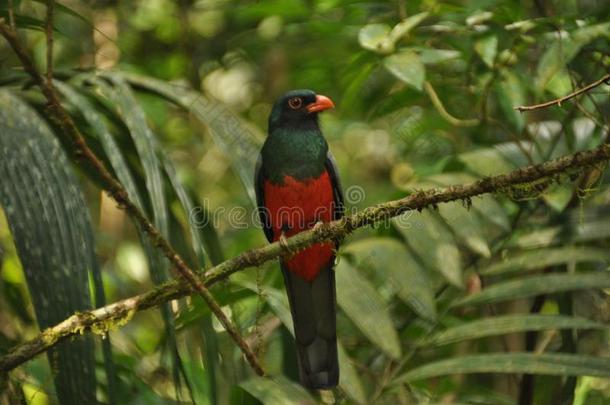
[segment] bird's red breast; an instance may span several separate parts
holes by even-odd
[[[286,237],[292,236],[304,230],[312,228],[317,221],[327,222],[331,221],[333,212],[336,208],[334,202],[333,188],[328,172],[324,171],[318,178],[300,180],[285,175],[283,184],[277,185],[266,180],[264,184],[265,206],[268,212],[273,232],[273,241],[278,240],[284,227]],[[313,280],[320,270],[328,266],[333,257],[334,244],[330,243],[318,243],[295,254],[286,260],[286,265],[290,271],[309,281]]]

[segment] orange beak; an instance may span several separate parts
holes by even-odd
[[[325,96],[321,95],[317,95],[316,97],[316,101],[313,103],[309,104],[306,108],[309,113],[311,113],[323,111],[332,108],[334,108],[334,104],[331,99]]]

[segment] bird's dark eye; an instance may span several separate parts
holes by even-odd
[[[290,108],[295,110],[301,108],[301,107],[303,103],[302,99],[299,97],[293,97],[288,100],[288,104]]]

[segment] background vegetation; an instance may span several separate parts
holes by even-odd
[[[241,252],[264,244],[263,232],[252,224],[252,169],[266,130],[266,119],[274,99],[288,89],[309,88],[334,99],[337,109],[322,116],[323,130],[338,161],[350,209],[359,209],[428,188],[463,183],[593,147],[608,141],[610,109],[607,83],[562,104],[521,114],[512,107],[559,98],[607,75],[610,69],[610,10],[603,0],[470,1],[452,0],[369,2],[335,0],[303,1],[156,0],[121,2],[101,1],[56,2],[54,12],[54,82],[62,101],[89,144],[123,184],[134,201],[193,268],[207,268]],[[337,267],[341,384],[333,393],[308,393],[297,384],[290,318],[277,263],[238,273],[211,289],[273,378],[256,377],[233,342],[198,296],[136,314],[107,338],[92,333],[61,345],[47,356],[38,356],[0,379],[0,402],[5,403],[147,403],[332,403],[601,404],[610,402],[609,319],[610,185],[602,166],[504,190],[495,195],[407,214],[379,226],[356,231],[342,246]],[[0,354],[74,313],[144,292],[169,279],[169,265],[132,222],[100,188],[99,174],[84,169],[52,119],[45,100],[7,43],[0,39],[0,276]],[[41,71],[46,71],[45,1],[0,0],[0,18],[15,21],[21,39]]]

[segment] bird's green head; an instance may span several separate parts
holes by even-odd
[[[277,99],[274,105],[269,118],[269,134],[275,129],[281,127],[307,127],[313,125],[317,126],[317,113],[334,107],[334,103],[326,96],[318,95],[310,90],[302,89],[300,90],[294,90],[286,93]]]

